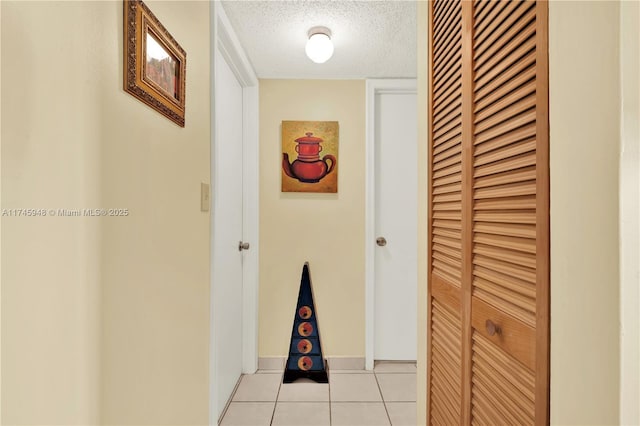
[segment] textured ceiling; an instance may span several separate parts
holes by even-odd
[[[344,0],[322,1],[295,0],[291,1],[222,1],[223,6],[259,78],[319,78],[324,79],[347,78],[369,78],[416,77],[416,1],[348,1]],[[335,49],[333,57],[323,64],[314,64],[304,53],[308,30],[315,26],[325,26],[331,30]]]

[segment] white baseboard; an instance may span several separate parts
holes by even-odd
[[[330,370],[365,370],[365,357],[327,357],[328,362]]]
[[[280,370],[284,369],[284,365],[287,357],[258,357],[258,370]]]

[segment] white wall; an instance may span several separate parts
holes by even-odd
[[[287,356],[293,318],[303,264],[309,260],[324,355],[332,357],[364,357],[365,348],[364,239],[365,145],[365,80],[260,80],[260,251],[259,326],[259,357]],[[282,162],[281,125],[282,120],[317,121],[339,121],[338,194],[300,193],[281,193],[281,166]]]
[[[620,360],[619,315],[619,186],[618,171],[620,139],[619,50],[619,2],[560,1],[549,3],[550,142],[551,202],[551,424],[616,424],[619,420],[619,370]]]
[[[210,38],[209,1],[150,1],[146,3],[187,53],[186,82],[186,124],[182,129],[122,90],[122,2],[108,2],[99,24],[106,27],[111,41],[102,55],[110,60],[104,80],[101,158],[102,201],[105,205],[129,207],[131,214],[127,219],[114,218],[103,222],[102,255],[102,355],[101,420],[107,424],[169,424],[184,425],[207,424],[209,416],[209,265],[210,215],[200,211],[200,183],[210,181]]]
[[[621,388],[620,423],[626,425],[640,424],[640,252],[640,131],[639,127],[640,69],[639,63],[640,51],[640,4],[636,1],[623,1],[620,5],[620,46],[622,107],[621,116],[620,199],[620,211],[621,289],[620,293],[621,313],[621,361],[620,384]]]
[[[5,2],[0,2],[2,41],[2,208],[129,208],[128,217],[2,217],[2,424],[52,425],[129,424],[207,424],[208,418],[209,242],[209,215],[200,211],[200,182],[209,182],[209,3],[195,1],[145,2],[187,51],[186,128],[181,128],[123,91],[123,2]]]
[[[100,206],[100,151],[103,105],[100,101],[107,63],[118,59],[102,55],[116,33],[100,23],[108,9],[97,3],[71,3],[1,2],[2,12],[2,208],[7,209],[31,208],[35,209],[84,208]],[[2,424],[95,424],[99,421],[101,237],[100,221],[95,218],[48,217],[2,217]]]

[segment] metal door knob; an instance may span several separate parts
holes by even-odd
[[[248,250],[250,248],[250,244],[248,242],[244,242],[240,241],[238,247],[239,251]]]
[[[376,240],[376,244],[379,246],[386,246],[387,242],[387,240],[383,237],[378,237]]]

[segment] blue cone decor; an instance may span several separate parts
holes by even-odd
[[[307,378],[320,383],[328,383],[328,376],[321,346],[317,315],[314,302],[308,262],[304,262],[296,310],[294,318],[289,353],[284,374],[283,383],[290,383],[300,378]]]

